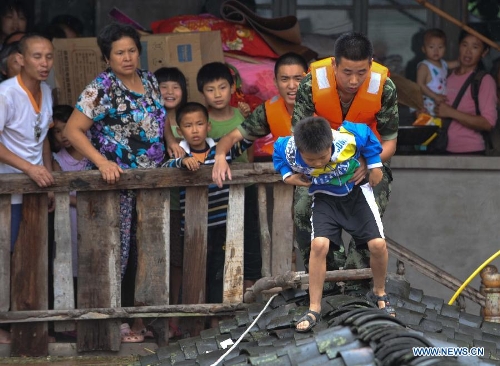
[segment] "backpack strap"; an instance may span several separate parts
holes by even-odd
[[[478,115],[480,115],[479,102],[478,100],[480,87],[483,77],[488,73],[484,70],[478,70],[474,72],[474,77],[471,84],[471,94],[473,99],[475,103],[476,113]]]
[[[481,83],[483,78],[487,73],[486,71],[481,69],[474,72],[474,77],[471,83],[471,95],[475,103],[476,115],[480,115],[479,100],[479,92]],[[486,149],[490,149],[493,148],[493,144],[490,132],[485,131],[481,131],[481,133],[485,142]]]

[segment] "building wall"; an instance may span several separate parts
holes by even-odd
[[[500,249],[500,196],[498,192],[500,184],[500,157],[468,157],[394,156],[392,163],[394,180],[389,205],[383,219],[385,234],[443,270],[464,281],[486,260]],[[453,296],[454,292],[417,272],[406,264],[406,276],[412,287],[423,289],[426,294],[443,298],[446,302]],[[479,307],[471,302],[467,301],[468,312],[478,313]],[[389,272],[396,272],[395,260],[391,257]],[[480,281],[479,275],[470,285],[479,290]],[[500,257],[492,263],[500,269]]]

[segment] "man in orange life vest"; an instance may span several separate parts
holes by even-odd
[[[326,118],[333,129],[337,129],[344,120],[367,124],[381,141],[382,147],[381,159],[384,165],[382,182],[374,188],[374,193],[381,217],[387,206],[392,178],[390,167],[390,158],[395,154],[399,119],[397,104],[396,86],[388,76],[388,68],[372,61],[373,49],[371,42],[362,34],[349,32],[341,35],[337,40],[334,47],[334,57],[311,63],[310,71],[303,79],[298,89],[292,120],[293,127],[298,121],[315,114]],[[294,217],[296,228],[296,239],[307,270],[308,268],[311,238],[311,198],[303,187],[297,187],[294,202]],[[327,271],[341,268],[369,268],[369,252],[366,244],[357,245],[351,240],[346,258],[345,249],[341,247],[331,248],[327,258]],[[367,173],[366,162],[361,158],[361,165],[356,171],[352,179],[357,185],[363,181]],[[371,288],[366,284],[358,283],[347,283],[347,290],[360,291]]]
[[[215,182],[220,188],[226,178],[231,179],[231,172],[225,158],[226,154],[235,143],[245,138],[252,141],[272,133],[274,142],[278,137],[291,135],[291,116],[293,111],[297,89],[307,70],[307,63],[303,57],[295,53],[290,52],[282,55],[276,61],[274,70],[275,76],[275,82],[278,88],[279,94],[259,106],[243,121],[241,125],[220,139],[217,145],[215,160],[212,173],[212,177]],[[264,145],[263,149],[271,155],[273,151],[273,143]]]

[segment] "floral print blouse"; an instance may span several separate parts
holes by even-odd
[[[116,76],[112,70],[108,68],[89,84],[80,95],[75,107],[94,122],[90,130],[91,142],[96,149],[109,160],[116,162],[122,169],[135,168],[152,168],[161,166],[165,159],[164,129],[166,113],[162,103],[158,82],[152,73],[142,70],[137,70],[145,89],[145,94],[140,94],[129,90]]]

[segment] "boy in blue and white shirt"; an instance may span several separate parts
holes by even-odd
[[[326,269],[326,258],[331,242],[337,246],[343,245],[341,237],[342,228],[347,231],[357,243],[368,243],[370,254],[370,264],[373,274],[373,290],[367,294],[367,298],[390,315],[395,315],[394,309],[390,305],[385,292],[385,280],[387,269],[388,256],[381,220],[372,190],[382,179],[381,145],[377,138],[367,125],[359,123],[344,122],[338,130],[332,130],[326,120],[321,117],[309,117],[299,122],[294,129],[294,136],[278,138],[274,146],[273,160],[275,169],[281,174],[286,184],[309,187],[309,194],[313,196],[312,218],[312,237],[309,267],[310,308],[297,323],[296,331],[307,332],[319,321],[320,316],[322,292]],[[349,182],[359,165],[359,157],[365,158],[369,172],[368,180],[359,185]]]

